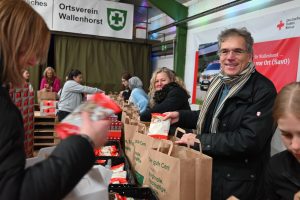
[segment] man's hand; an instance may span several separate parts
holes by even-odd
[[[188,134],[184,134],[180,139],[181,140],[175,141],[175,143],[180,144],[187,144],[189,146],[194,146],[194,144],[197,140],[196,138],[196,134],[190,133],[186,133]]]
[[[162,119],[164,120],[171,119],[171,124],[173,124],[179,121],[179,112],[175,111],[173,112],[166,112],[162,114],[167,115]]]
[[[300,200],[300,191],[298,192],[294,195],[294,200]]]

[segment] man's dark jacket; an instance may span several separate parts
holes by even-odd
[[[218,96],[214,99],[207,112],[204,124],[203,132],[196,137],[200,139],[202,144],[203,152],[213,158],[212,199],[217,200],[225,199],[232,195],[240,199],[247,200],[260,199],[263,193],[262,189],[264,170],[270,156],[270,144],[272,136],[276,128],[272,118],[272,109],[276,94],[276,90],[272,82],[258,72],[254,72],[239,92],[232,97],[226,100],[225,104],[218,118],[219,124],[216,133],[210,133],[210,127]],[[199,112],[184,111],[180,111],[180,117],[179,126],[186,128],[196,128]]]
[[[300,189],[300,164],[298,160],[289,152],[286,150],[273,156],[270,160],[268,165],[266,169],[265,188],[266,200],[284,200],[282,199],[293,200],[295,195]]]

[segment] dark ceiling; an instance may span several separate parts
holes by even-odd
[[[163,13],[162,11],[161,11],[150,3],[148,0],[115,0],[121,3],[134,4],[135,9],[134,16],[134,23],[136,24],[142,22],[144,22],[153,17]],[[182,3],[184,3],[189,1],[191,0],[177,0],[177,2]],[[148,18],[147,16],[148,14]]]

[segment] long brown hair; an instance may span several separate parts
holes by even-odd
[[[133,76],[128,72],[124,72],[121,77],[123,79],[127,81]],[[126,88],[122,83],[121,86],[121,90],[125,90],[128,89],[128,85]]]
[[[288,113],[293,114],[296,118],[300,119],[300,82],[295,82],[287,85],[280,91],[276,98],[273,109],[273,116],[276,121],[280,118],[284,116]]]
[[[23,82],[22,73],[22,66],[20,66],[20,54],[28,61],[33,54],[39,62],[42,63],[46,61],[50,40],[50,32],[41,16],[37,13],[23,0],[0,0],[0,83],[11,83],[16,86],[20,86]]]

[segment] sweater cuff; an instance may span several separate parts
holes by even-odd
[[[89,142],[93,149],[94,147],[95,149],[95,143],[93,141],[88,135],[84,134],[79,134],[80,136],[84,138]]]

